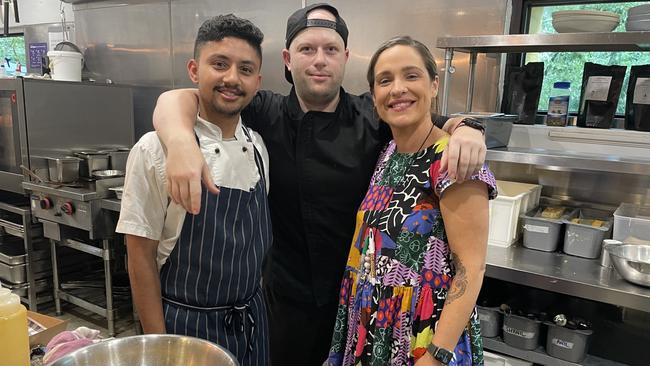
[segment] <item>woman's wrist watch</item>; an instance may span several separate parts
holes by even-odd
[[[482,134],[485,135],[485,128],[481,121],[471,117],[466,117],[457,125],[456,129],[462,126],[465,126],[481,131]]]
[[[435,359],[445,366],[449,364],[453,358],[454,354],[450,351],[446,349],[439,347],[432,343],[431,342],[427,348],[427,352]]]

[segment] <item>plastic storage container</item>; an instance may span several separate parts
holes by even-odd
[[[512,314],[505,314],[503,322],[503,336],[504,342],[514,347],[527,350],[535,350],[540,344],[541,321],[528,318]]]
[[[502,326],[503,319],[503,315],[499,308],[500,307],[489,307],[477,306],[480,323],[481,331],[481,335],[488,338],[497,337],[500,333]]]
[[[570,97],[570,82],[555,82],[549,98],[549,105],[546,120],[546,124],[549,126],[565,126],[567,125]]]
[[[635,244],[645,244],[650,245],[650,208],[632,204],[622,203],[614,213],[614,218],[613,239],[626,243]]]
[[[503,247],[508,247],[517,240],[519,232],[518,220],[520,215],[538,206],[541,193],[541,185],[504,181],[497,181],[498,196],[489,202],[490,215],[488,244]]]
[[[21,366],[30,366],[30,355],[27,315],[25,307],[20,304],[20,298],[5,288],[0,288],[0,356],[2,365]]]
[[[590,338],[593,333],[593,330],[571,329],[560,326],[550,322],[546,322],[548,329],[546,347],[546,352],[551,356],[574,363],[579,363],[585,358]]]
[[[564,213],[559,219],[545,218],[540,216],[541,212],[547,207],[541,207],[531,211],[521,217],[523,221],[523,246],[532,249],[550,252],[556,250],[563,237],[563,220],[571,218],[577,214],[577,210],[573,210],[566,208]]]
[[[602,246],[602,241],[610,237],[612,222],[611,218],[607,212],[585,209],[581,209],[578,218],[583,219],[598,219],[602,221],[602,226],[596,227],[590,225],[573,223],[571,220],[565,220],[566,228],[564,240],[564,252],[568,254],[581,257],[594,259],[600,257]]]

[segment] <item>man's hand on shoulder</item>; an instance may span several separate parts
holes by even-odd
[[[443,153],[441,164],[441,171],[448,171],[449,177],[459,182],[467,180],[483,166],[486,155],[486,148],[484,135],[480,130],[467,126],[458,126],[462,120],[462,117],[455,117],[449,119],[445,125],[445,130],[451,130],[449,143],[446,150]]]
[[[174,202],[182,205],[185,210],[193,214],[198,214],[201,207],[201,179],[210,193],[218,194],[219,190],[213,182],[210,171],[198,145],[194,139],[187,141],[183,137],[179,137],[167,147],[167,162],[166,166],[167,180],[167,189],[169,194]]]

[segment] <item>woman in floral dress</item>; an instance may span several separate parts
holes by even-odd
[[[483,279],[488,230],[488,199],[496,196],[494,176],[484,167],[468,181],[456,184],[440,171],[441,158],[449,137],[432,123],[430,109],[439,89],[435,62],[426,46],[408,37],[399,37],[384,43],[372,57],[368,72],[368,79],[377,113],[391,128],[394,138],[385,149],[379,159],[367,193],[358,211],[356,228],[341,286],[338,313],[327,365],[414,365],[418,366],[445,365],[483,365],[483,359],[479,324],[475,304]]]

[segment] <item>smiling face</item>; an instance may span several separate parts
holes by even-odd
[[[372,90],[375,107],[380,118],[394,128],[414,127],[420,123],[430,122],[431,107],[433,98],[437,95],[438,87],[438,77],[434,75],[433,80],[428,71],[422,56],[414,47],[406,45],[396,45],[382,51],[379,55],[372,71],[374,78]]]
[[[261,64],[261,59],[257,51],[246,41],[235,37],[226,37],[221,40],[207,42],[201,47],[198,59],[193,59],[188,62],[188,70],[191,80],[198,86],[200,99],[200,107],[203,117],[211,121],[226,119],[238,118],[241,111],[248,105],[259,89],[261,80],[260,70]]]
[[[292,40],[288,50],[282,51],[285,63],[291,73],[297,93],[301,99],[312,105],[327,104],[337,97],[342,83],[346,64],[348,57],[348,52],[340,35],[333,29],[317,27],[311,27],[302,31]],[[308,19],[322,19],[336,21],[335,16],[325,9],[316,9],[308,14]]]

